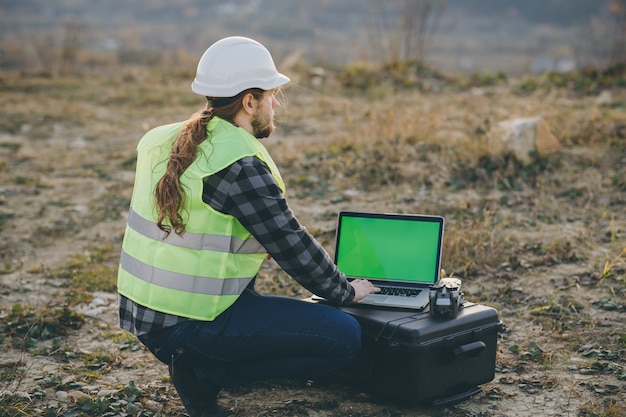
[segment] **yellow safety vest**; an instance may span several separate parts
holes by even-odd
[[[257,274],[267,252],[235,217],[218,212],[202,201],[203,179],[223,169],[245,156],[255,156],[266,163],[284,194],[285,185],[275,164],[262,144],[245,130],[214,116],[207,126],[208,138],[199,145],[196,161],[179,177],[186,194],[184,217],[186,230],[182,237],[172,232],[167,238],[157,225],[157,214],[154,199],[155,186],[164,173],[174,140],[183,123],[162,126],[151,130],[139,141],[136,175],[129,216],[123,243],[118,274],[118,292],[141,305],[162,312],[202,320],[213,320],[233,303]]]

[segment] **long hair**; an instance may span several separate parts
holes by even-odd
[[[173,143],[165,174],[159,180],[155,189],[155,201],[158,214],[157,223],[158,227],[166,233],[166,238],[173,231],[180,236],[185,232],[186,225],[182,215],[185,208],[185,191],[180,181],[180,177],[184,172],[196,159],[199,145],[205,140],[210,140],[210,133],[206,129],[207,124],[216,116],[232,123],[236,115],[242,108],[242,98],[250,92],[257,100],[263,96],[264,90],[254,88],[245,90],[233,97],[223,98],[207,97],[208,102],[206,108],[195,113],[188,119],[179,131]]]

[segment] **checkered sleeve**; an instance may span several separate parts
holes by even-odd
[[[349,304],[354,297],[354,290],[345,277],[336,267],[327,252],[299,222],[289,207],[276,181],[266,165],[256,157],[246,157],[221,171],[204,179],[203,201],[220,212],[234,216],[258,240],[277,263],[292,277],[309,291],[337,304]]]

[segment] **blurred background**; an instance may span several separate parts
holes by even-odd
[[[221,1],[199,0],[109,0],[105,1],[71,0],[0,0],[0,70],[31,72],[49,75],[114,70],[122,66],[149,66],[154,68],[194,70],[198,57],[215,40],[228,35],[250,36],[266,44],[279,64],[282,60],[299,61],[311,66],[329,67],[359,62],[375,65],[393,62],[416,61],[446,72],[474,73],[487,70],[512,75],[550,71],[567,71],[588,66],[602,67],[624,62],[626,0],[323,0],[307,1],[275,0],[239,0]]]
[[[447,276],[461,276],[466,300],[498,308],[507,330],[498,339],[497,375],[474,400],[441,408],[412,408],[380,403],[351,387],[304,382],[269,383],[224,393],[229,404],[238,404],[241,416],[396,416],[449,417],[532,416],[625,417],[626,216],[626,0],[0,0],[0,350],[0,417],[47,416],[71,417],[180,415],[181,406],[161,368],[133,336],[118,329],[116,275],[135,174],[137,141],[152,127],[184,119],[206,103],[188,88],[200,56],[212,42],[229,35],[246,35],[265,43],[280,69],[294,80],[278,115],[278,128],[267,145],[288,184],[290,205],[308,230],[332,252],[338,210],[354,210],[437,214],[446,217],[443,265]],[[259,292],[301,297],[310,295],[273,262],[265,262],[256,285]]]

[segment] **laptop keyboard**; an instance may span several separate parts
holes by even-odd
[[[414,288],[403,288],[383,286],[376,286],[382,290],[378,294],[388,295],[401,296],[412,297],[416,297],[423,290]]]

